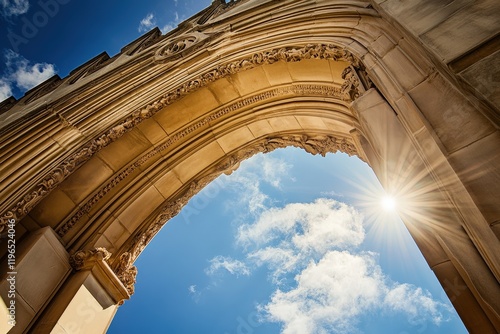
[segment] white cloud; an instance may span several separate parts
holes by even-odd
[[[196,285],[193,285],[189,286],[188,290],[191,294],[195,294],[197,292],[196,287]]]
[[[346,252],[331,251],[317,263],[312,263],[296,277],[297,287],[287,292],[278,290],[272,295],[270,303],[263,307],[267,316],[270,321],[283,323],[282,333],[286,334],[297,333],[303,334],[324,332],[341,333],[350,331],[358,315],[365,310],[375,307],[377,302],[380,298],[381,290],[380,284],[382,280],[379,268],[373,265],[372,259],[352,255]]]
[[[0,79],[0,102],[1,102],[12,96],[12,89],[10,85],[10,83],[3,79]]]
[[[272,158],[270,155],[268,158],[262,159],[263,179],[274,187],[276,188],[280,188],[282,179],[284,176],[288,175],[288,172],[292,165],[287,164],[284,160]]]
[[[150,30],[156,25],[156,21],[153,14],[151,13],[149,13],[148,15],[141,20],[138,29],[138,31],[142,33]]]
[[[30,89],[41,83],[56,74],[55,66],[53,64],[43,63],[36,63],[34,64],[19,54],[11,50],[7,50],[4,55],[6,62],[6,70],[0,80],[0,98],[8,94],[12,94],[12,90],[13,86],[17,86],[21,90],[25,91]]]
[[[237,276],[242,275],[246,275],[246,276],[250,275],[250,271],[248,267],[242,262],[238,260],[233,260],[231,257],[217,256],[210,260],[211,266],[205,270],[208,275],[213,275],[218,272],[222,269],[225,270],[231,274]]]
[[[268,184],[279,189],[281,183],[285,178],[289,178],[289,170],[293,167],[282,159],[277,159],[270,155],[259,154],[241,163],[241,166],[229,177],[223,174],[222,179],[225,185],[233,189],[238,195],[234,201],[230,201],[228,206],[233,207],[246,207],[251,215],[257,215],[268,208],[270,204],[269,198],[261,189],[264,183]]]
[[[6,16],[10,16],[21,15],[27,13],[29,9],[29,1],[27,0],[0,0],[0,4],[2,13]]]
[[[384,275],[380,267],[376,264],[375,255],[371,253],[352,254],[348,252],[330,251],[317,263],[312,262],[301,273],[296,276],[296,287],[286,292],[277,289],[272,296],[270,302],[260,308],[269,321],[282,323],[282,334],[337,333],[347,333],[355,331],[360,316],[364,313],[391,310],[401,312],[414,321],[419,318],[421,322],[430,317],[434,323],[439,324],[442,319],[443,312],[448,312],[448,306],[435,300],[427,293],[423,293],[421,289],[408,284],[392,284]]]
[[[176,25],[175,25],[171,23],[164,25],[162,29],[161,30],[163,34],[164,34],[174,29],[175,29]]]
[[[174,20],[169,22],[163,26],[163,27],[161,30],[164,34],[176,28],[181,21],[185,19],[184,17],[180,17],[177,11],[175,11],[174,14]],[[175,6],[177,6],[177,0],[175,3]]]
[[[263,183],[279,189],[291,166],[278,159],[264,155],[258,155],[245,162],[230,178],[222,177],[226,187],[238,194],[238,200],[229,200],[230,207],[238,211],[240,222],[236,236],[236,244],[242,247],[244,254],[241,260],[220,256],[214,258],[206,272],[212,274],[223,269],[229,272],[250,274],[250,268],[267,267],[271,281],[275,286],[275,290],[267,303],[259,305],[260,314],[264,320],[279,323],[284,334],[333,333],[356,332],[357,323],[367,314],[382,314],[388,317],[405,315],[412,324],[430,321],[438,325],[449,313],[449,306],[433,299],[430,293],[412,285],[393,282],[383,272],[377,261],[378,254],[359,250],[365,236],[362,215],[351,206],[332,199],[320,198],[311,203],[292,203],[279,207],[273,207],[272,199],[263,191]]]
[[[362,224],[362,216],[353,208],[345,204],[329,199],[318,199],[313,203],[291,203],[282,208],[273,208],[264,212],[255,223],[243,225],[239,228],[237,238],[238,242],[247,246],[252,244],[259,245],[267,244],[275,240],[291,240],[291,245],[286,247],[292,247],[303,254],[320,255],[331,249],[358,246],[364,240],[364,230]]]
[[[442,303],[436,302],[428,291],[424,291],[419,287],[415,287],[409,284],[396,284],[385,296],[384,301],[384,305],[391,310],[402,312],[407,314],[413,323],[424,323],[427,319],[431,319],[432,322],[437,325],[447,320],[444,315],[452,311],[450,306]]]

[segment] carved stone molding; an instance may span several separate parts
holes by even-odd
[[[0,234],[4,230],[9,219],[14,219],[18,221],[22,218],[52,190],[81,165],[88,160],[96,153],[120,137],[143,121],[150,118],[166,106],[186,95],[217,80],[242,71],[266,64],[271,64],[279,61],[290,62],[296,62],[305,59],[345,60],[357,68],[361,62],[350,52],[334,45],[318,44],[309,44],[305,46],[286,47],[255,53],[248,57],[218,66],[164,94],[161,98],[133,112],[121,122],[108,130],[98,137],[92,140],[77,152],[67,158],[57,167],[53,170],[38,184],[26,194],[22,195],[21,199],[17,200],[16,204],[0,216]],[[350,100],[345,97],[353,94],[343,94],[343,99]]]
[[[369,78],[365,69],[361,67],[356,68],[351,65],[346,67],[340,76],[345,80],[341,88],[343,94],[345,99],[353,101],[359,97],[367,90],[374,86]]]
[[[84,215],[89,213],[95,204],[117,185],[124,180],[137,169],[158,154],[196,130],[197,129],[226,115],[237,110],[250,105],[280,96],[292,95],[306,95],[327,96],[337,98],[341,98],[343,94],[340,89],[332,86],[308,84],[299,84],[290,86],[277,88],[243,99],[222,108],[195,123],[190,125],[174,134],[164,143],[156,147],[141,157],[122,171],[112,179],[84,204],[71,218],[56,229],[57,234],[62,238]]]
[[[176,216],[192,197],[223,173],[230,174],[238,167],[240,162],[258,153],[268,153],[280,148],[284,148],[290,146],[300,148],[313,155],[319,154],[324,156],[328,153],[334,153],[338,151],[344,152],[351,156],[358,154],[355,146],[344,138],[340,139],[329,135],[320,135],[312,137],[305,135],[283,135],[259,140],[231,155],[225,158],[207,175],[202,177],[198,180],[192,182],[179,196],[168,203],[160,212],[148,227],[134,237],[132,242],[124,248],[126,249],[123,254],[126,254],[127,263],[133,263],[151,240],[159,231],[167,221]]]
[[[129,253],[125,252],[120,256],[118,264],[114,270],[114,271],[120,280],[124,285],[128,291],[129,295],[133,295],[135,291],[134,286],[136,282],[137,271],[137,267],[132,264],[136,258],[133,259]]]
[[[155,62],[159,63],[163,63],[168,61],[172,61],[182,57],[182,52],[189,49],[193,46],[200,41],[200,34],[192,34],[188,35],[182,36],[174,40],[169,42],[165,45],[161,46],[155,53]]]
[[[90,250],[81,250],[77,252],[70,257],[70,265],[77,271],[89,268],[93,266],[95,262],[100,261],[107,261],[111,257],[111,253],[104,248],[97,248]]]
[[[77,252],[70,257],[70,265],[77,271],[92,269],[98,263],[104,262],[107,263],[112,254],[104,248],[101,247],[90,250],[81,250]],[[120,256],[120,260],[117,267],[113,271],[116,276],[125,288],[129,296],[133,295],[134,291],[134,285],[136,281],[137,269],[133,264],[131,257],[126,252]],[[102,279],[102,275],[98,278]]]

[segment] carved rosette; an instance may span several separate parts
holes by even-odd
[[[160,46],[155,53],[154,58],[154,62],[158,64],[162,64],[174,61],[186,55],[192,54],[197,50],[201,48],[205,45],[212,39],[221,34],[219,33],[209,35],[199,32],[192,32],[186,35],[182,35],[174,39],[168,41]]]
[[[9,210],[3,213],[0,218],[0,234],[4,231],[10,218],[18,221],[28,214],[36,204],[75,170],[99,151],[145,120],[150,118],[166,106],[186,95],[219,79],[260,65],[269,64],[280,61],[289,62],[295,62],[305,59],[319,59],[342,60],[349,62],[355,68],[360,66],[359,60],[348,51],[334,45],[318,44],[309,44],[304,46],[287,47],[254,53],[250,56],[218,66],[164,94],[161,98],[146,106],[131,113],[127,118],[98,137],[92,140],[84,147],[66,159],[46,176],[43,181],[36,185],[30,192],[26,194]],[[201,44],[199,42],[185,41],[185,45],[180,44],[175,46],[171,43],[179,43],[178,39],[163,47],[158,52],[168,55],[172,52],[183,52],[190,48],[189,43]],[[343,92],[343,99],[350,101],[360,94],[355,93],[355,83],[345,85]]]

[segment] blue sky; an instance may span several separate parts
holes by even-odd
[[[19,99],[27,90],[56,74],[63,78],[72,70],[101,53],[105,51],[111,56],[119,53],[120,49],[149,30],[157,26],[164,32],[169,31],[182,21],[210,5],[211,0],[178,0],[172,1],[150,0],[146,1],[136,0],[117,1],[113,0],[100,1],[94,0],[0,0],[0,7],[0,83],[0,102],[12,95]]]
[[[142,331],[148,333],[304,333],[467,333],[444,292],[395,212],[386,212],[381,208],[380,200],[384,192],[370,168],[357,158],[338,153],[326,157],[314,156],[296,148],[287,148],[264,155],[260,154],[242,163],[240,168],[229,176],[221,176],[191,200],[181,213],[169,222],[145,250],[136,263],[139,270],[136,294],[120,308],[108,332],[117,333]]]
[[[287,333],[466,333],[463,326],[438,282],[395,213],[382,211],[380,203],[383,190],[368,166],[356,158],[350,158],[343,154],[329,154],[324,158],[290,148],[251,158],[230,176],[222,176],[193,198],[180,214],[169,222],[136,262],[139,272],[135,295],[120,308],[108,333]],[[143,1],[88,1],[68,0],[48,1],[0,0],[1,23],[0,101],[12,95],[19,99],[25,91],[55,74],[64,77],[73,69],[105,50],[112,57],[124,46],[155,26],[166,32],[182,21],[210,4],[211,0]],[[28,26],[36,24],[35,29],[30,31]]]

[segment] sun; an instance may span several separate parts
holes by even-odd
[[[385,195],[381,200],[381,205],[385,212],[393,212],[396,210],[397,206],[397,202],[395,198],[391,196]]]

